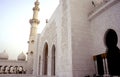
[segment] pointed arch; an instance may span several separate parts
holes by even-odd
[[[43,61],[42,66],[43,64],[42,73],[43,75],[47,75],[48,65],[48,44],[46,43],[44,44],[43,53]]]
[[[51,75],[55,76],[55,65],[56,67],[55,63],[56,57],[55,56],[56,52],[55,54],[56,50],[55,45],[52,46],[52,50],[51,53],[52,51],[51,63]]]

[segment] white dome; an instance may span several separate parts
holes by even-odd
[[[8,55],[5,50],[1,53],[0,54],[0,59],[4,60],[8,60]]]
[[[21,61],[25,61],[26,59],[26,57],[24,53],[23,52],[18,56],[18,60]]]

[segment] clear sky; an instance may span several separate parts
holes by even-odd
[[[0,52],[3,52],[5,49],[6,51],[10,56],[9,55],[9,59],[16,59],[19,54],[23,51],[25,53],[27,52],[28,48],[28,46],[27,41],[29,40],[29,36],[30,28],[29,19],[31,19],[33,15],[33,10],[31,9],[35,6],[34,5],[35,0],[0,0]],[[40,21],[38,33],[40,33],[44,27],[45,25],[45,19],[49,19],[52,14],[56,8],[59,3],[59,0],[39,0],[40,4],[40,8],[39,17]]]

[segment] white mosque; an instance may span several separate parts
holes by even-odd
[[[38,34],[37,32],[38,26],[40,22],[38,18],[38,13],[40,9],[39,6],[39,2],[40,1],[36,0],[35,5],[33,9],[33,17],[34,18],[30,19],[31,29],[28,43],[29,45],[27,55],[27,59],[23,52],[19,55],[17,61],[9,60],[8,59],[8,55],[5,51],[1,53],[0,54],[0,77],[120,77],[120,49],[119,51],[120,45],[120,0],[59,0],[59,4],[55,11],[51,17],[47,22],[46,20],[46,25],[42,33]]]

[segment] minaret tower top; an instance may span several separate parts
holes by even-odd
[[[33,7],[33,19],[30,19],[30,24],[32,25],[34,23],[39,24],[38,15],[39,9],[40,11],[39,4],[38,0],[36,0],[35,5],[35,7]]]
[[[37,28],[40,21],[38,19],[38,15],[40,8],[39,9],[39,4],[38,0],[36,0],[34,4],[36,5],[33,7],[33,17],[34,18],[30,19],[29,23],[30,22],[32,28],[31,31],[30,36],[31,36],[34,35],[32,36],[36,35],[37,30],[38,29],[34,30],[35,26]]]

